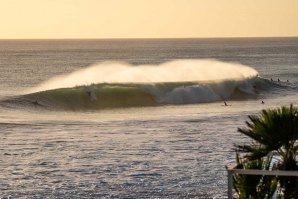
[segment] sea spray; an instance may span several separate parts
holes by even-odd
[[[28,92],[35,92],[60,88],[66,88],[85,85],[104,83],[142,83],[140,84],[149,83],[160,83],[183,82],[214,82],[232,80],[243,80],[257,76],[257,71],[250,67],[237,63],[224,62],[216,60],[204,59],[198,59],[194,60],[175,60],[157,65],[131,65],[127,63],[119,62],[104,62],[92,65],[86,68],[81,69],[68,74],[54,77],[42,83]]]

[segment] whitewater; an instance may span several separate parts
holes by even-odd
[[[237,127],[244,127],[248,115],[256,114],[263,109],[292,104],[297,107],[298,73],[298,38],[281,38],[245,39],[238,39],[103,40],[0,40],[0,47],[0,135],[1,144],[0,149],[0,196],[16,198],[191,198],[223,198],[227,196],[227,174],[224,166],[235,163],[234,145],[250,141],[237,132]]]

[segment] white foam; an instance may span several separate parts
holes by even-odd
[[[106,83],[146,83],[165,82],[206,81],[241,80],[258,75],[257,71],[250,67],[237,63],[232,63],[206,59],[199,59],[195,60],[176,60],[156,65],[132,65],[121,62],[106,62],[100,63],[78,70],[66,75],[62,75],[54,77],[44,82],[29,92],[34,92],[52,89],[71,87],[89,84]]]
[[[209,102],[221,100],[221,96],[220,96],[216,93],[208,86],[207,86],[193,85],[195,86],[181,87],[176,88],[170,92],[165,94],[165,96],[162,96],[159,100],[160,103],[171,104],[187,104],[192,103]]]

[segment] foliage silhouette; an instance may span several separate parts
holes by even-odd
[[[275,109],[262,110],[260,116],[249,116],[249,121],[246,122],[247,128],[239,128],[238,131],[247,136],[253,140],[253,144],[236,145],[238,151],[237,154],[237,161],[238,167],[241,167],[245,169],[264,169],[268,170],[272,169],[287,170],[298,170],[297,158],[298,156],[298,109],[292,105],[288,107],[283,107]],[[253,178],[252,176],[247,176],[245,181],[240,176],[236,176],[235,179],[237,183],[234,186],[237,192],[241,186],[246,186],[247,182],[251,186],[255,187],[254,191],[246,189],[252,198],[263,198],[266,196],[258,197],[262,195],[261,191],[266,193],[268,198],[272,193],[272,188],[276,187],[277,182],[279,183],[285,198],[298,198],[298,177],[275,177],[273,178],[261,176]],[[268,187],[266,191],[259,188],[262,187],[267,183]],[[245,154],[240,158],[238,153],[241,152]]]

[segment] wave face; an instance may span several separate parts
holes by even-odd
[[[155,106],[169,104],[178,104],[205,103],[224,100],[240,100],[257,97],[260,92],[267,89],[273,85],[270,81],[260,78],[255,70],[247,66],[242,65],[211,60],[178,60],[154,66],[132,66],[127,64],[113,63],[95,65],[75,72],[69,75],[56,77],[34,88],[35,92],[6,100],[6,102],[23,106],[34,106],[48,109],[69,110],[95,110],[109,108],[149,106]],[[92,84],[84,85],[87,77]]]
[[[231,99],[245,99],[256,95],[251,82],[253,79],[250,80],[244,80],[250,83],[245,83],[242,81],[229,81],[214,83],[200,83],[190,82],[168,83],[144,84],[109,84],[105,83],[86,86],[81,86],[70,88],[65,88],[43,91],[21,96],[10,100],[10,102],[16,103],[27,106],[31,106],[42,107],[50,109],[75,110],[85,110],[127,107],[150,106],[155,106],[167,104],[179,104],[202,103]]]

